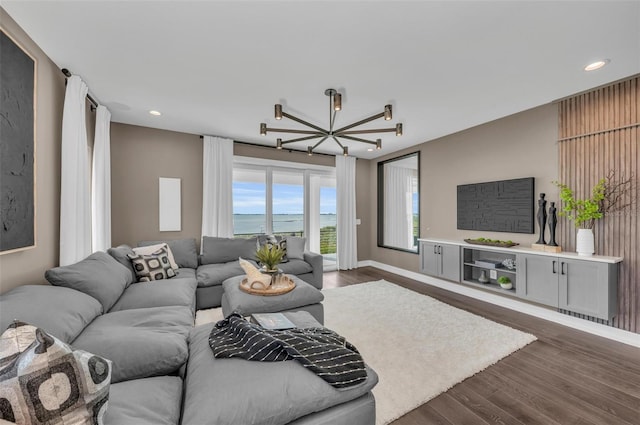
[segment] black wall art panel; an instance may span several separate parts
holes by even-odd
[[[475,230],[534,234],[534,177],[516,179],[482,183],[461,185],[457,186],[457,228],[464,230]]]
[[[35,246],[34,171],[34,111],[35,61],[1,30],[0,33],[0,252],[4,252],[27,248]]]

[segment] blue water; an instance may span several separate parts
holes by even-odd
[[[265,233],[266,220],[266,216],[261,214],[234,214],[234,234],[248,234]],[[273,216],[273,233],[302,233],[304,229],[304,216],[301,214],[277,214]],[[320,227],[332,226],[336,225],[336,214],[320,214]]]

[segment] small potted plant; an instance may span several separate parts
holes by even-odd
[[[497,281],[503,289],[512,289],[512,283],[510,278],[506,276],[500,276],[497,280]]]
[[[284,251],[276,246],[270,246],[266,244],[256,251],[256,256],[257,260],[261,263],[267,273],[274,273],[278,272],[278,265],[282,260],[284,256]]]

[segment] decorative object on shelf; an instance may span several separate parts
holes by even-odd
[[[492,260],[483,259],[479,260],[475,260],[474,263],[479,266],[489,268],[499,268],[502,266],[502,262],[497,260]]]
[[[545,236],[545,231],[547,218],[546,205],[547,201],[545,199],[546,193],[540,193],[540,198],[538,201],[538,208],[537,219],[539,227],[540,234],[538,239],[537,244],[546,245]]]
[[[544,250],[547,252],[561,252],[561,248],[556,242],[557,213],[557,210],[555,206],[555,202],[551,202],[548,214],[548,224],[550,236],[549,237],[549,243],[546,245]]]
[[[500,276],[497,280],[500,285],[503,289],[512,289],[513,287],[512,283],[510,278],[506,276]]]
[[[269,128],[266,123],[260,123],[260,134],[265,136],[269,131],[279,133],[292,133],[306,136],[299,137],[288,140],[276,139],[276,149],[282,149],[284,145],[307,140],[320,139],[317,143],[307,148],[308,155],[312,155],[313,151],[328,138],[332,138],[340,147],[344,156],[348,156],[348,146],[341,143],[339,139],[355,141],[372,145],[381,150],[382,142],[380,138],[373,141],[353,136],[363,134],[373,134],[387,132],[395,132],[396,136],[401,136],[403,132],[402,124],[398,123],[392,128],[352,130],[354,128],[375,120],[381,118],[387,121],[392,120],[392,104],[385,105],[384,111],[364,119],[334,130],[337,111],[342,110],[342,95],[334,89],[330,88],[325,91],[325,95],[329,97],[329,128],[325,129],[298,118],[284,111],[281,104],[275,104],[275,119],[280,120],[284,117],[297,122],[311,129],[310,130],[275,128]]]
[[[506,269],[511,270],[515,270],[516,268],[516,262],[514,259],[508,258],[502,262],[502,264]]]
[[[479,282],[482,283],[487,283],[489,282],[489,278],[488,278],[485,270],[482,270],[480,275],[478,279]]]
[[[518,243],[515,243],[510,240],[506,241],[488,239],[480,237],[482,238],[470,239],[464,239],[464,241],[470,244],[481,245],[491,246],[504,247],[512,247],[518,245]]]
[[[628,210],[636,203],[638,193],[637,182],[632,174],[628,179],[624,175],[618,179],[612,169],[606,177],[599,180],[592,190],[590,198],[582,199],[576,199],[573,190],[564,184],[555,181],[551,182],[560,188],[560,197],[563,203],[562,210],[559,215],[567,218],[574,223],[578,230],[576,237],[576,250],[579,256],[591,256],[595,251],[593,228],[596,221],[611,213],[619,214]]]

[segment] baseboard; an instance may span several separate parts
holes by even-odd
[[[566,315],[558,312],[514,299],[496,295],[459,284],[452,283],[447,281],[372,260],[358,261],[358,267],[370,266],[396,274],[436,287],[513,310],[579,330],[629,345],[640,348],[640,334],[631,332]]]

